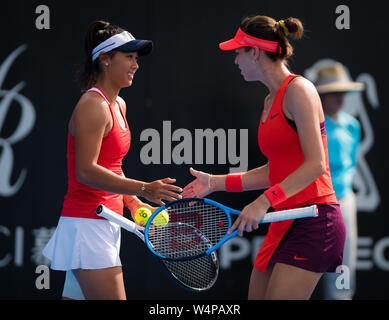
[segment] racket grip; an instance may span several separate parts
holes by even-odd
[[[96,209],[96,212],[97,216],[102,217],[108,220],[117,224],[127,230],[134,233],[135,232],[139,229],[139,230],[143,229],[142,227],[138,227],[135,223],[130,220],[125,218],[117,213],[111,210],[103,205],[99,205]]]
[[[296,219],[311,217],[318,217],[318,210],[316,205],[312,205],[312,206],[295,209],[273,212],[267,213],[259,223],[259,224],[275,222]],[[223,244],[234,237],[238,235],[238,228],[231,233],[232,234],[227,234],[222,240],[222,241],[217,244],[211,249],[206,252],[211,252],[218,249]],[[242,229],[245,231],[247,228]]]
[[[260,222],[260,224],[263,223],[268,223],[287,220],[311,217],[317,217],[318,215],[318,210],[316,205],[311,205],[313,206],[299,208],[280,211],[271,212],[266,214]]]

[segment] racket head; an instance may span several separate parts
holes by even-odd
[[[216,282],[219,274],[219,261],[216,252],[212,252],[211,254],[202,256],[202,257],[196,259],[181,261],[161,260],[166,268],[165,271],[171,279],[181,287],[189,291],[197,293],[199,292],[208,290],[212,288]]]
[[[232,223],[231,217],[227,208],[209,199],[187,198],[171,202],[157,209],[148,220],[145,227],[145,241],[150,250],[160,258],[175,261],[181,261],[199,258],[209,253],[212,249],[220,240],[224,238]],[[165,210],[169,217],[168,222],[163,226],[157,226],[153,224],[154,220],[162,210]]]
[[[216,282],[219,272],[219,263],[218,258],[215,252],[212,252],[212,254],[204,256],[194,260],[178,261],[161,260],[159,259],[164,266],[164,272],[179,286],[192,292],[198,292],[210,289]],[[123,218],[102,205],[100,205],[95,209],[98,216],[103,216],[107,219],[116,223],[127,230],[135,234],[144,241],[144,234],[138,230],[144,231],[144,228],[138,226],[133,222],[125,218]],[[211,247],[211,243],[203,236],[202,240],[209,249]],[[191,227],[182,223],[177,224],[192,231],[189,232],[194,232],[194,228]]]

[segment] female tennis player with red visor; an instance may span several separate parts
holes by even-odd
[[[191,169],[191,174],[197,178],[186,186],[182,195],[186,197],[202,197],[214,191],[241,192],[247,190],[268,189],[254,201],[245,207],[229,232],[238,229],[241,236],[244,228],[249,232],[258,228],[258,223],[271,206],[277,211],[316,204],[318,208],[318,217],[272,223],[256,258],[249,285],[249,299],[309,299],[320,278],[324,272],[334,272],[342,263],[345,234],[343,219],[333,189],[329,169],[324,119],[320,98],[313,84],[304,78],[290,72],[285,60],[292,55],[293,50],[286,36],[301,38],[304,29],[299,19],[293,18],[277,21],[267,16],[253,16],[243,20],[234,38],[219,45],[222,50],[236,50],[235,62],[246,81],[260,81],[268,88],[269,92],[264,101],[264,108],[259,122],[258,137],[259,147],[268,160],[267,164],[244,173],[223,175],[212,175]]]
[[[96,215],[96,207],[102,204],[118,213],[123,213],[123,195],[132,214],[141,206],[151,207],[136,198],[141,196],[154,203],[163,204],[162,199],[172,201],[181,197],[178,193],[182,189],[171,184],[176,180],[168,178],[148,183],[124,177],[122,169],[122,160],[130,148],[130,132],[126,117],[126,104],[119,94],[120,89],[131,86],[135,75],[139,67],[137,60],[138,56],[150,54],[153,43],[149,40],[137,40],[128,32],[105,21],[95,21],[89,26],[85,39],[86,61],[81,77],[85,92],[78,101],[68,125],[67,163],[68,169],[68,191],[64,200],[62,212],[55,233],[43,251],[44,255],[50,259],[52,269],[67,271],[63,293],[63,298],[80,299],[125,299],[126,297],[119,251],[120,247],[120,227]]]

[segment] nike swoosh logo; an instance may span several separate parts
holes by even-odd
[[[298,260],[302,261],[305,260],[309,260],[306,258],[297,257],[295,254],[294,259],[294,260]]]
[[[274,115],[270,115],[270,119],[272,120],[273,119],[280,114],[278,113]]]

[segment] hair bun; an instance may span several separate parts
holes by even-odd
[[[110,25],[110,23],[103,20],[97,20],[93,22],[92,22],[89,27],[90,31],[92,31],[94,33],[98,33],[99,31],[106,30]]]
[[[302,22],[297,18],[290,17],[284,20],[284,24],[288,31],[288,35],[289,35],[294,39],[301,39],[304,33],[304,28]]]

